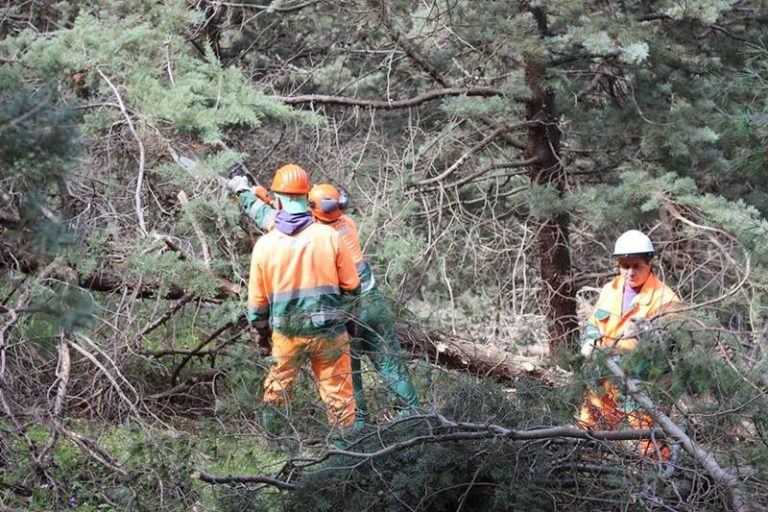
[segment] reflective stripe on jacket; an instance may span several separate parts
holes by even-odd
[[[257,226],[264,231],[268,231],[272,229],[277,211],[269,205],[265,203],[260,199],[250,190],[245,190],[238,194],[239,205],[249,218],[251,218]]]
[[[634,300],[630,309],[622,316],[622,303],[624,288],[624,279],[619,275],[603,287],[594,311],[587,324],[582,337],[582,342],[595,342],[599,340],[596,346],[613,347],[618,351],[635,349],[637,342],[635,338],[621,339],[631,317],[648,318],[656,316],[669,306],[680,302],[679,297],[670,288],[651,273]]]
[[[248,318],[257,327],[264,326],[267,320],[271,319],[273,329],[288,336],[309,336],[338,334],[344,331],[343,293],[358,293],[360,282],[351,255],[336,232],[328,226],[316,223],[291,236],[274,229],[259,239],[255,245],[252,254],[248,299]]]

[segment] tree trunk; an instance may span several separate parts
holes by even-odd
[[[564,212],[554,212],[549,217],[542,219],[538,231],[540,277],[542,282],[542,296],[548,321],[550,354],[554,356],[561,350],[575,345],[575,334],[578,329],[574,291],[571,282],[571,265],[568,238],[569,215]],[[529,168],[529,178],[534,185],[555,187],[559,198],[563,197],[565,186],[565,172],[559,155],[561,134],[558,124],[559,118],[553,91],[541,87],[544,66],[526,58],[525,77],[531,96],[527,103],[526,120],[539,122],[528,129],[526,157],[538,159]]]
[[[427,328],[409,321],[402,321],[397,323],[397,334],[402,343],[405,352],[418,356],[427,356],[433,364],[442,368],[462,371],[477,376],[494,379],[504,383],[513,383],[521,377],[537,380],[548,386],[563,386],[572,380],[572,374],[559,368],[545,365],[543,358],[511,354],[499,346],[478,344],[474,341]]]

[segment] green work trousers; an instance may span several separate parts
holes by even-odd
[[[374,368],[391,392],[397,396],[406,410],[414,411],[419,405],[418,396],[408,374],[407,368],[402,356],[400,343],[395,333],[394,316],[378,289],[375,287],[359,296],[359,321],[356,328],[356,334],[351,341],[351,360],[354,396],[357,406],[356,425],[363,425],[368,412],[363,390],[361,359],[364,354],[369,358]]]

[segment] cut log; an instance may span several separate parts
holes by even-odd
[[[561,386],[571,381],[571,374],[563,369],[549,365],[545,358],[516,355],[500,347],[488,344],[481,344],[468,339],[434,330],[430,330],[411,322],[402,322],[397,325],[397,333],[403,345],[403,349],[414,356],[428,357],[431,363],[445,368],[464,371],[479,377],[491,378],[506,383],[513,383],[520,377],[532,378],[552,386]]]

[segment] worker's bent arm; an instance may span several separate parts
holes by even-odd
[[[252,190],[244,190],[238,194],[238,199],[240,207],[245,214],[261,229],[265,231],[269,231],[273,224],[277,211],[269,205],[265,203],[254,194]]]

